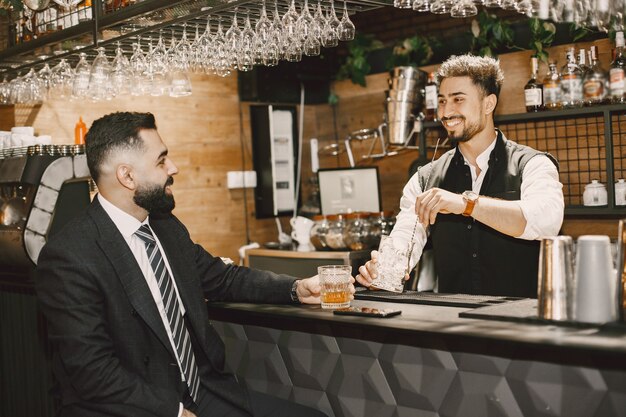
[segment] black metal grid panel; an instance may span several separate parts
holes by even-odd
[[[563,190],[566,206],[581,206],[584,187],[595,178],[606,185],[607,179],[605,132],[603,115],[600,114],[576,117],[568,117],[537,121],[515,122],[500,122],[499,127],[508,139],[551,154],[558,160],[559,166],[560,179],[564,186]]]
[[[614,153],[613,151],[614,159],[614,177],[616,180],[620,178],[626,178],[626,111],[621,114],[613,114],[611,122],[613,135],[612,136]]]

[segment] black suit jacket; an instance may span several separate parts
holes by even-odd
[[[61,416],[131,416],[135,417],[152,416],[176,417],[184,388],[179,369],[162,321],[142,272],[124,239],[96,198],[85,213],[51,238],[40,254],[37,271],[36,286],[41,308],[47,318],[49,337],[54,347],[53,370],[60,386],[62,401]],[[168,259],[186,312],[185,319],[194,343],[194,352],[200,369],[201,381],[210,393],[243,408],[247,407],[247,396],[232,375],[224,372],[224,346],[208,320],[205,303],[216,300],[231,301],[285,303],[291,302],[290,289],[295,278],[226,264],[192,242],[187,230],[177,218],[171,215],[163,218],[150,218],[150,224],[161,243]]]

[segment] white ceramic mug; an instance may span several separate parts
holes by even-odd
[[[313,251],[314,248],[310,240],[310,233],[314,223],[313,221],[305,217],[299,216],[290,219],[290,225],[292,226],[292,230],[291,235],[294,240],[298,242],[297,250],[302,252]]]

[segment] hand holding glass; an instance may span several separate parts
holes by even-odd
[[[351,293],[350,288],[351,280],[351,266],[347,265],[327,265],[318,267],[319,280],[321,288],[321,307],[324,309],[332,309],[349,307]]]
[[[408,272],[410,251],[407,248],[406,244],[395,239],[390,236],[382,236],[378,251],[378,255],[376,264],[377,272],[376,278],[372,282],[371,287],[394,292],[403,293],[405,276]]]

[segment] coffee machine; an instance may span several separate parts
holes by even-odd
[[[83,145],[36,145],[27,147],[0,149],[0,269],[0,280],[4,280],[6,275],[19,276],[21,271],[25,276],[36,265],[39,254],[47,239],[65,224],[88,206],[90,201],[90,178]]]

